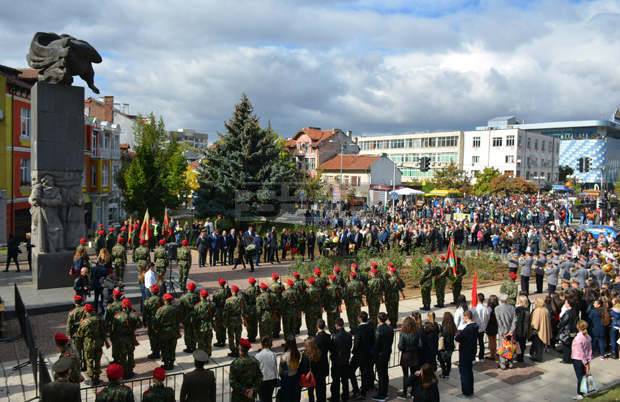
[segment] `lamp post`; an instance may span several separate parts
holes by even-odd
[[[339,206],[341,209],[342,205],[342,193],[343,171],[343,155],[345,147],[349,145],[342,142],[339,143],[340,151],[340,165],[339,184],[338,189],[339,187],[340,202]],[[334,144],[339,142],[332,139],[331,139],[327,142]]]

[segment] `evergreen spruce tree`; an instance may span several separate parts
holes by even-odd
[[[198,181],[200,185],[194,204],[199,216],[212,216],[218,214],[233,217],[237,207],[243,208],[244,215],[266,215],[278,213],[279,192],[282,184],[296,182],[295,166],[287,152],[283,148],[278,136],[271,128],[264,129],[260,127],[259,121],[247,96],[244,94],[235,108],[233,115],[225,124],[226,130],[208,151],[200,169]]]

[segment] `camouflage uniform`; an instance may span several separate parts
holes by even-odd
[[[445,299],[445,288],[447,283],[447,279],[450,274],[450,266],[446,263],[441,263],[436,269],[436,273],[434,277],[434,285],[436,293],[437,302],[436,306],[440,308],[444,307]]]
[[[452,283],[453,303],[456,304],[457,300],[461,293],[463,277],[466,275],[467,271],[465,267],[459,262],[457,262],[456,269],[456,276],[452,279]]]
[[[87,314],[80,323],[76,333],[76,337],[81,340],[83,347],[83,353],[87,369],[87,373],[91,380],[96,382],[99,378],[101,371],[100,364],[102,353],[102,348],[105,342],[105,334],[103,321],[96,315],[89,315]]]
[[[153,295],[148,298],[144,304],[143,317],[144,324],[147,328],[148,337],[152,353],[150,357],[159,358],[161,349],[160,346],[157,333],[157,326],[155,322],[155,314],[162,305],[162,300],[160,296],[156,295]]]
[[[144,284],[144,274],[146,273],[148,266],[150,262],[150,251],[148,247],[144,245],[140,245],[135,251],[134,256],[134,260],[136,263],[138,274],[138,280],[140,284]]]
[[[113,381],[97,393],[95,402],[134,402],[133,390],[127,386],[120,383],[116,381]]]
[[[299,278],[294,281],[294,287],[298,294],[298,300],[305,300],[305,297],[307,286],[306,282],[303,279]],[[302,324],[302,308],[297,308],[296,313],[297,313],[296,320],[295,329],[295,333],[297,336],[300,332]]]
[[[179,283],[181,288],[185,289],[188,278],[189,271],[191,267],[192,261],[191,250],[189,246],[180,247],[177,252],[177,256],[179,268]]]
[[[243,291],[244,307],[243,312],[243,317],[247,332],[248,339],[252,342],[255,342],[256,340],[258,329],[257,314],[256,305],[258,292],[258,288],[255,284],[251,284]]]
[[[179,321],[177,308],[170,304],[166,303],[158,309],[155,315],[155,324],[157,327],[158,340],[161,347],[161,354],[165,369],[172,369],[174,365],[177,340],[180,336],[179,329]]]
[[[85,361],[84,357],[82,340],[75,336],[80,325],[81,320],[85,317],[86,314],[82,305],[76,304],[74,308],[70,312],[67,319],[66,329],[66,333],[72,341],[73,344],[78,354],[79,360],[81,363],[81,368],[85,369]]]
[[[356,330],[359,324],[358,319],[361,309],[362,297],[364,293],[364,285],[358,278],[352,278],[348,283],[346,287],[344,296],[346,307],[347,316],[351,331]]]
[[[383,292],[383,282],[378,273],[374,275],[376,276],[370,278],[366,290],[366,299],[368,307],[369,318],[372,323],[376,328],[377,324],[377,318],[382,300]]]
[[[257,316],[259,321],[259,329],[260,337],[269,336],[271,337],[273,334],[273,306],[275,302],[274,296],[269,289],[264,289],[261,293],[257,298],[256,301]]]
[[[106,238],[106,248],[111,255],[112,250],[116,243],[117,237],[116,233],[113,231],[111,232],[109,232]]]
[[[175,393],[173,389],[164,385],[161,383],[151,385],[143,394],[142,402],[176,402]]]
[[[421,297],[422,295],[423,310],[430,310],[431,302],[432,281],[437,272],[430,264],[424,265],[422,276],[420,279]]]
[[[165,246],[159,245],[154,249],[154,261],[155,269],[159,279],[162,283],[165,279],[165,275],[169,265],[168,256]]]
[[[284,286],[280,282],[276,280],[271,284],[270,288],[275,299],[273,306],[273,338],[275,339],[279,338],[281,329],[281,321],[283,325],[282,312]]]
[[[213,301],[215,305],[215,312],[214,327],[216,338],[216,346],[224,346],[226,343],[226,328],[224,320],[224,309],[227,298],[231,296],[231,290],[227,285],[221,287],[215,294],[213,297]]]
[[[236,358],[231,365],[229,378],[231,390],[230,402],[251,402],[255,401],[256,396],[262,381],[262,374],[259,363],[254,357],[248,356]],[[248,399],[245,395],[245,389],[254,389],[254,397]]]
[[[385,300],[386,310],[392,327],[396,327],[398,322],[399,303],[400,295],[405,286],[404,282],[398,275],[394,273],[389,275],[387,279],[384,296]]]
[[[229,347],[231,354],[235,356],[238,354],[239,342],[241,338],[242,328],[242,312],[244,309],[244,303],[240,296],[234,294],[225,301],[223,318],[227,330]]]
[[[69,359],[71,362],[70,376],[69,374],[68,380],[73,383],[79,384],[82,379],[80,366],[81,366],[80,360],[76,350],[72,346],[69,342],[61,347],[60,354],[58,360],[63,359]]]
[[[179,300],[179,305],[184,332],[184,341],[186,346],[185,353],[192,353],[196,348],[197,338],[196,340],[195,326],[194,307],[200,300],[200,298],[196,292],[187,291]]]
[[[105,233],[103,234],[98,234],[95,238],[95,255],[98,256],[101,249],[106,248],[106,237]]]
[[[282,294],[280,309],[282,312],[282,319],[284,335],[285,339],[295,336],[295,330],[297,315],[296,309],[300,302],[298,292],[292,287],[288,287]]]
[[[126,249],[123,244],[117,243],[112,249],[111,255],[112,257],[112,263],[114,270],[115,275],[118,280],[123,280],[124,276],[124,271],[127,261]]]
[[[194,306],[194,329],[197,341],[197,348],[205,351],[209,357],[212,355],[212,349],[213,329],[212,327],[215,314],[215,307],[213,303],[206,298],[201,298],[200,302]]]
[[[112,323],[114,317],[117,312],[121,311],[122,307],[121,300],[118,298],[114,298],[112,302],[106,306],[104,317],[104,321],[106,333],[110,334]],[[114,351],[113,354],[114,356]]]
[[[335,333],[335,323],[336,319],[340,317],[341,292],[339,287],[338,287],[337,283],[333,283],[328,285],[325,291],[325,297],[323,303],[324,308],[326,312],[328,328],[331,333]]]
[[[125,308],[115,313],[111,325],[110,338],[112,342],[112,352],[114,361],[123,366],[125,376],[128,378],[132,376],[135,365],[134,354],[135,347],[137,343],[135,332],[141,325],[141,320],[137,313],[131,308]]]
[[[321,291],[316,282],[312,285],[306,290],[305,303],[304,301],[305,309],[305,318],[308,336],[315,336],[317,331],[317,326],[316,328],[317,320],[322,317],[321,302]]]

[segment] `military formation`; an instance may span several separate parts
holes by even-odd
[[[448,280],[452,285],[452,289],[453,297],[452,304],[456,304],[456,302],[461,293],[463,277],[468,273],[459,256],[453,263],[454,265],[452,268],[445,255],[441,255],[436,263],[431,257],[424,257],[424,263],[422,273],[419,282],[423,307],[420,309],[426,311],[431,311],[431,294],[434,287],[437,301],[435,307],[442,308],[445,306],[445,292]]]

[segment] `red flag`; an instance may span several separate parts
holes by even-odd
[[[171,233],[170,234],[169,216],[168,218],[167,208],[165,208],[165,213],[163,221],[163,229],[162,231],[163,235],[166,240],[170,237]]]
[[[451,236],[450,241],[448,247],[446,258],[450,267],[452,268],[453,274],[455,277],[456,275],[456,266],[457,262],[456,260],[455,249],[454,238],[452,237]]]
[[[144,216],[140,230],[139,237],[140,240],[149,240],[149,227],[150,221],[148,209],[147,209]]]
[[[472,307],[476,307],[477,305],[477,283],[478,279],[477,275],[477,271],[474,272],[474,273],[472,285],[471,304]]]

